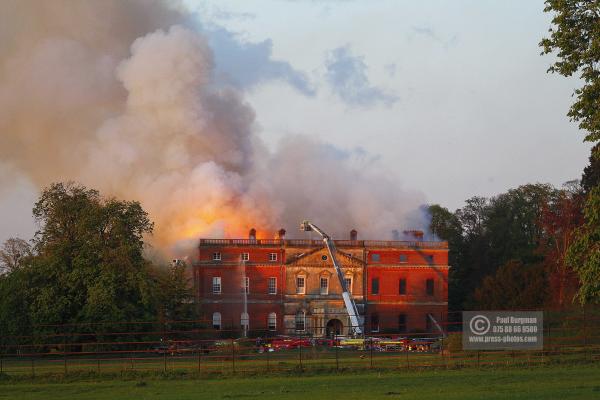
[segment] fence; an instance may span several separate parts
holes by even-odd
[[[367,333],[358,339],[338,336],[320,337],[304,334],[278,336],[242,337],[240,329],[226,329],[216,332],[210,325],[210,321],[116,322],[92,324],[38,325],[29,336],[0,336],[0,374],[17,375],[68,374],[78,372],[113,373],[132,371],[184,371],[205,376],[219,374],[255,374],[279,371],[300,371],[370,369],[456,368],[494,366],[533,366],[553,363],[600,362],[600,308],[599,309],[545,310],[544,315],[544,349],[534,351],[463,351],[461,345],[461,328],[460,313],[449,313],[449,321],[441,323],[446,334],[441,335],[439,331],[402,333],[397,332]]]

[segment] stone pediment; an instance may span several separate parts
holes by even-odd
[[[328,250],[325,246],[320,248],[314,249],[288,258],[286,264],[292,266],[310,266],[333,267]],[[364,264],[362,260],[345,253],[338,250],[336,252],[336,257],[339,263],[344,267],[362,267]]]

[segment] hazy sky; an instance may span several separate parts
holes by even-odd
[[[559,185],[568,180],[579,178],[588,158],[590,146],[582,143],[583,135],[566,116],[577,80],[546,74],[552,58],[540,55],[539,42],[549,28],[551,16],[543,14],[543,0],[365,1],[270,1],[224,0],[212,1],[184,0],[195,15],[190,23],[205,32],[214,55],[216,80],[235,85],[256,113],[257,131],[269,147],[276,148],[280,140],[295,134],[312,135],[331,145],[332,151],[350,155],[362,163],[371,163],[400,180],[405,190],[422,193],[428,203],[439,203],[453,210],[462,206],[464,200],[475,195],[491,196],[525,183],[546,182]],[[33,230],[31,211],[38,190],[24,178],[9,187],[0,188],[0,242],[11,236],[31,237]],[[327,171],[323,171],[323,185],[327,185]]]
[[[231,53],[219,58],[219,47],[215,47],[217,58],[231,65],[230,73],[247,91],[247,100],[255,109],[263,137],[274,146],[281,137],[293,133],[303,133],[318,136],[343,149],[364,151],[368,157],[376,157],[410,189],[422,191],[428,200],[455,209],[466,199],[475,195],[490,196],[528,182],[548,182],[557,185],[580,176],[589,154],[589,146],[582,143],[583,136],[566,116],[577,81],[545,73],[553,58],[540,55],[538,44],[550,25],[551,16],[543,13],[543,1],[397,1],[236,1],[220,0],[213,2],[189,1],[190,7],[198,12],[207,30],[213,30],[214,43],[237,42],[245,56],[238,59]]]

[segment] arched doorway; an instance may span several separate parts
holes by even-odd
[[[333,319],[329,320],[326,326],[326,333],[327,337],[331,337],[335,335],[342,335],[343,330],[343,326],[342,322],[338,319]]]

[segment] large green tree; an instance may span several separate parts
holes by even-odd
[[[566,76],[578,75],[583,84],[574,93],[576,100],[572,105],[568,114],[574,121],[578,122],[581,129],[587,132],[586,140],[592,142],[600,141],[600,0],[546,0],[544,11],[553,13],[552,26],[549,30],[549,37],[543,39],[540,44],[543,49],[543,54],[555,53],[557,58],[548,71]]]
[[[556,60],[548,71],[567,76],[578,75],[583,85],[574,91],[575,100],[568,113],[572,120],[578,122],[580,129],[586,131],[585,141],[596,143],[600,140],[600,0],[546,0],[545,12],[553,13],[552,26],[549,31],[550,35],[539,43],[543,48],[543,54],[555,53]],[[585,208],[585,224],[576,231],[573,243],[569,250],[567,260],[578,273],[581,283],[578,299],[583,303],[590,302],[600,302],[600,291],[597,284],[600,279],[600,250],[598,233],[600,229],[600,220],[598,216],[600,204],[600,188],[595,177],[595,166],[600,158],[596,145],[590,164],[592,168],[584,173],[583,186],[588,193]]]
[[[152,233],[153,225],[139,203],[102,198],[98,192],[72,183],[65,184],[60,183],[52,185],[43,191],[33,210],[39,229],[34,238],[34,255],[28,258],[27,262],[0,280],[0,315],[2,327],[14,332],[23,326],[23,321],[16,325],[9,322],[16,309],[26,317],[26,323],[36,326],[71,323],[155,319],[157,306],[156,281],[151,270],[151,264],[143,258],[144,243],[143,236]]]

